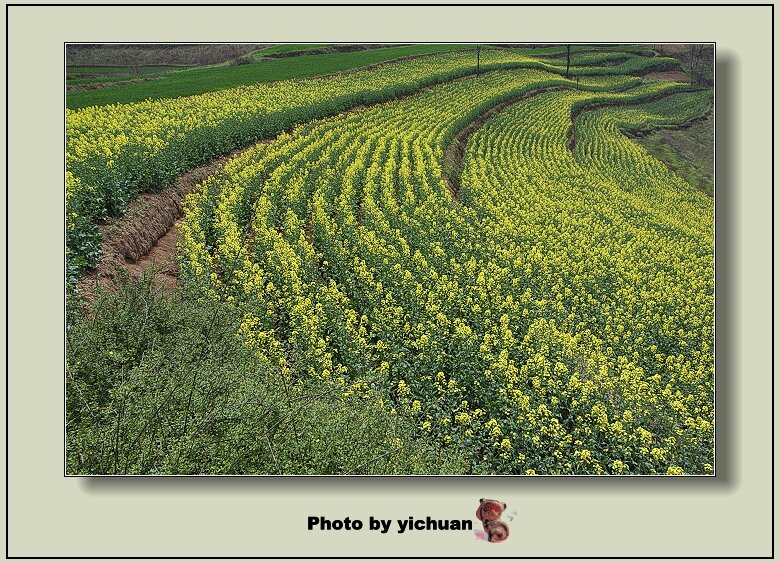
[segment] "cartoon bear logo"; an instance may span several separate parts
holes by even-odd
[[[476,516],[483,524],[484,533],[480,537],[478,533],[477,539],[486,540],[493,543],[502,542],[508,538],[509,534],[509,528],[507,524],[501,520],[501,514],[505,511],[507,507],[505,503],[500,501],[482,498],[476,512]]]

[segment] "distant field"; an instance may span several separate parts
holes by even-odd
[[[243,54],[237,59],[227,60],[211,64],[188,64],[162,63],[158,65],[137,65],[127,64],[129,58],[122,59],[126,63],[109,66],[67,66],[66,80],[67,86],[73,86],[77,91],[82,85],[89,88],[104,87],[110,87],[114,82],[137,81],[153,79],[158,79],[166,74],[194,68],[210,68],[232,64],[239,59],[255,62],[263,61],[266,57],[293,56],[311,54],[324,54],[343,50],[344,45],[324,44],[280,44],[267,47]],[[353,50],[364,50],[383,47],[382,45],[361,45]],[[171,60],[177,60],[181,59],[181,53],[174,51],[170,53]],[[109,58],[113,53],[102,53],[103,58]],[[145,56],[138,60],[146,60]]]
[[[282,44],[278,45],[275,45],[258,50],[252,53],[253,56],[260,56],[275,55],[275,54],[309,50],[327,47],[331,47],[331,44]]]
[[[116,81],[130,80],[142,78],[158,77],[163,74],[185,70],[190,67],[166,66],[115,67],[68,67],[66,71],[66,85],[101,84]]]
[[[68,44],[66,48],[66,57],[68,66],[107,66],[118,65],[129,66],[178,65],[191,66],[217,64],[225,62],[268,46],[268,44]]]
[[[571,46],[571,53],[577,53],[595,51],[601,52],[608,51],[618,51],[624,53],[628,52],[647,56],[651,56],[655,53],[645,45],[596,45],[598,44],[584,45],[580,44]],[[508,47],[513,51],[517,53],[533,56],[552,56],[565,54],[567,51],[567,45],[555,45],[551,46],[529,47]]]
[[[86,91],[75,91],[67,93],[67,108],[72,109],[118,103],[127,103],[145,100],[186,96],[251,84],[327,74],[371,65],[402,57],[460,49],[473,48],[473,45],[412,45],[406,46],[374,49],[345,53],[333,53],[317,55],[306,55],[274,60],[268,59],[252,64],[198,68],[168,73],[156,80]]]
[[[75,66],[67,68],[67,77],[77,77],[85,75],[96,75],[105,76],[127,74],[133,71],[133,67],[119,66],[96,67],[88,66]],[[137,67],[141,73],[145,73],[166,72],[178,67],[167,66],[149,66]]]

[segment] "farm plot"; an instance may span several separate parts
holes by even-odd
[[[511,71],[464,80],[406,100],[307,125],[232,162],[190,198],[184,227],[182,267],[184,278],[214,298],[238,304],[245,316],[240,332],[247,342],[294,381],[333,377],[361,388],[378,388],[395,395],[397,406],[418,420],[418,429],[442,443],[470,452],[470,470],[477,473],[624,473],[708,472],[712,464],[711,358],[712,248],[708,243],[707,199],[687,188],[669,206],[679,210],[670,217],[650,204],[668,177],[646,176],[647,191],[635,195],[612,174],[593,173],[589,160],[579,164],[566,145],[572,114],[578,103],[643,101],[686,89],[677,84],[649,83],[624,93],[560,92],[536,95],[489,122],[468,145],[461,200],[454,200],[442,181],[442,149],[463,124],[502,99],[572,82],[538,71]],[[615,152],[615,168],[626,172],[643,164],[629,153]],[[586,90],[616,88],[622,80],[608,79],[579,83]],[[593,152],[590,142],[580,151]]]
[[[161,189],[182,172],[198,164],[259,139],[270,137],[298,123],[336,113],[358,104],[376,103],[475,72],[473,53],[451,52],[389,63],[374,69],[351,72],[317,80],[293,80],[235,88],[184,98],[155,100],[66,111],[67,148],[66,152],[68,225],[67,230],[68,271],[71,284],[84,268],[94,266],[97,259],[100,237],[96,224],[107,216],[121,215],[129,203],[140,191]],[[539,68],[562,74],[565,69],[503,50],[487,50],[483,55],[481,68],[485,70],[516,67]],[[632,56],[632,66],[610,72],[617,75],[647,65],[656,68],[660,59]],[[600,67],[575,67],[572,71],[588,74],[604,73]]]
[[[183,171],[195,165],[261,138],[270,137],[297,123],[335,113],[357,104],[373,103],[412,92],[423,87],[473,72],[473,58],[460,53],[448,53],[398,62],[368,71],[355,72],[317,80],[294,80],[224,90],[187,98],[166,99],[88,108],[66,112],[67,147],[66,158],[67,177],[68,239],[67,243],[69,280],[73,282],[85,267],[93,266],[98,257],[99,237],[97,223],[105,217],[121,215],[129,202],[141,191],[162,188]],[[518,64],[518,57],[510,53],[496,51],[486,56],[485,66]]]
[[[631,74],[672,62],[628,52],[585,53],[566,79],[561,63],[498,50],[487,52],[487,70],[474,76],[462,53],[440,54],[319,81],[299,97],[284,89],[246,88],[180,101],[148,102],[161,112],[159,146],[144,150],[116,145],[126,198],[206,157],[286,129],[270,142],[254,146],[227,162],[186,197],[179,233],[178,265],[183,305],[200,311],[185,330],[172,306],[155,316],[156,299],[136,296],[105,319],[76,325],[77,350],[97,360],[69,359],[73,387],[84,400],[70,399],[69,467],[75,472],[246,473],[709,474],[714,473],[714,257],[712,200],[623,134],[696,122],[712,111],[712,92],[673,82],[646,82]],[[68,172],[70,196],[93,202],[117,194],[116,182],[95,186],[112,155],[76,160]],[[114,133],[99,138],[84,124],[85,154],[127,134],[123,127],[150,108],[136,104],[105,109],[105,117],[119,115]],[[111,326],[109,345],[99,345],[94,326]],[[178,345],[170,363],[160,342],[174,337]],[[136,327],[131,312],[140,306],[152,320]],[[102,369],[122,371],[95,391]],[[465,144],[462,132],[485,116]],[[209,112],[215,115],[205,128],[194,124]],[[354,75],[375,80],[377,94]],[[223,363],[224,380],[211,372]],[[342,454],[347,441],[354,456]]]
[[[505,411],[513,413],[500,427],[527,460],[531,455],[542,463],[542,471],[670,473],[710,473],[713,465],[713,288],[712,201],[669,172],[621,134],[615,124],[632,116],[632,125],[686,120],[686,112],[655,114],[662,102],[625,110],[605,109],[586,115],[574,155],[566,144],[572,109],[585,99],[581,93],[548,94],[518,106],[493,120],[473,138],[465,162],[463,199],[481,216],[471,235],[484,239],[484,255],[491,257],[495,294],[513,296],[526,289],[525,301],[507,313],[506,321],[519,344],[507,354]],[[662,103],[682,109],[687,98],[706,108],[709,95],[677,93]]]

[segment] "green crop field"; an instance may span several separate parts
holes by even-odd
[[[282,53],[300,52],[315,49],[330,47],[330,44],[279,44],[257,50],[251,54],[255,57],[261,57],[270,55],[274,55]]]
[[[636,141],[691,130],[704,143],[713,112],[713,89],[693,84],[641,78],[650,70],[679,70],[679,61],[638,45],[577,51],[568,63],[550,50],[481,48],[479,73],[474,52],[427,45],[430,54],[353,72],[227,88],[194,96],[67,110],[67,471],[74,474],[539,474],[675,475],[714,474],[714,210],[712,194],[680,170],[701,168],[710,151],[675,150],[675,166]],[[128,207],[149,217],[156,192],[194,168],[235,149],[240,150],[200,175],[180,204],[183,217],[164,237],[175,236],[163,287],[158,266],[139,271],[140,259],[112,261],[113,271],[99,287],[104,221],[119,221]],[[138,240],[154,221],[136,222],[107,235]],[[364,63],[370,50],[345,53]]]
[[[93,90],[67,92],[67,107],[71,109],[119,103],[139,102],[148,99],[160,99],[187,96],[252,84],[301,78],[343,71],[386,62],[398,58],[466,48],[466,45],[413,45],[372,49],[347,53],[333,53],[299,56],[280,59],[263,59],[251,64],[231,66],[226,64],[166,73],[154,82],[142,82]]]

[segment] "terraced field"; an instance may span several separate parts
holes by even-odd
[[[192,165],[267,137],[219,166],[186,197],[178,229],[178,289],[172,297],[132,282],[115,293],[103,293],[74,318],[69,333],[69,470],[74,472],[204,473],[711,474],[714,470],[714,284],[713,200],[647,153],[624,133],[686,126],[712,113],[712,91],[679,83],[643,80],[636,74],[675,66],[675,62],[632,48],[578,53],[567,77],[561,63],[501,49],[483,51],[479,74],[469,52],[435,54],[329,78],[236,89],[202,96],[69,112],[68,190],[70,278],[96,262],[97,225],[103,217],[121,212],[137,193],[168,181]]]

